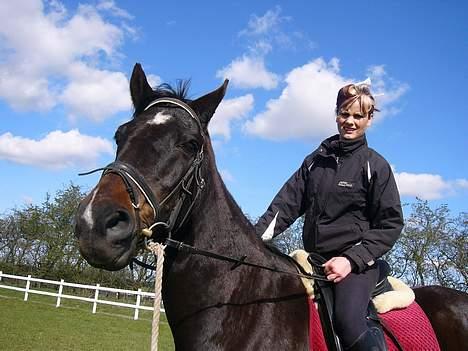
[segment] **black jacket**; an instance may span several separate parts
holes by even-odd
[[[284,185],[275,197],[266,212],[261,216],[256,225],[256,230],[259,235],[274,237],[289,227],[296,219],[304,214],[303,241],[305,250],[318,252],[326,257],[344,256],[350,259],[354,271],[360,272],[391,249],[401,232],[403,225],[403,219],[399,194],[390,165],[382,156],[368,147],[365,137],[350,141],[343,141],[336,135],[325,140],[318,149],[306,157],[301,166]]]

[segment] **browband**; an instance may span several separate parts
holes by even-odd
[[[183,109],[194,119],[195,119],[200,128],[200,129],[203,133],[203,130],[201,122],[199,117],[195,111],[187,104],[178,99],[172,98],[166,97],[168,98],[160,98],[155,100],[148,104],[144,110],[143,111],[147,110],[151,107],[157,104],[165,103],[169,103],[177,106]]]

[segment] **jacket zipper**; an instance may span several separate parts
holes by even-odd
[[[316,217],[315,222],[315,230],[314,241],[315,247],[317,247],[318,227],[320,218],[324,212],[328,203],[330,191],[329,190],[323,206],[320,212]],[[336,168],[332,183],[331,182],[331,187],[333,187],[336,181],[338,173],[340,166],[340,158],[337,156],[331,155],[333,156],[331,156],[336,163]]]

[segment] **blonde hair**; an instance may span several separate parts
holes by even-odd
[[[379,111],[375,106],[375,100],[371,93],[368,84],[361,84],[357,85],[353,84],[349,84],[341,88],[338,93],[335,112],[338,116],[342,111],[350,107],[354,102],[358,101],[360,106],[361,112],[364,116],[368,116],[370,119],[373,115],[374,111]]]

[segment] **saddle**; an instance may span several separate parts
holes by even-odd
[[[318,306],[318,311],[322,326],[326,343],[329,351],[342,351],[343,348],[335,331],[333,320],[334,320],[334,307],[333,288],[331,283],[326,281],[316,280],[314,284],[315,300]],[[393,291],[388,279],[391,269],[387,262],[383,260],[376,260],[379,272],[379,276],[378,281],[372,295],[373,298],[386,292]],[[383,336],[383,331],[377,311],[371,299],[367,311],[367,322],[370,328],[375,328],[379,329]],[[322,265],[327,260],[316,253],[310,253],[308,257],[308,262],[312,265],[314,272],[321,275],[325,275]]]

